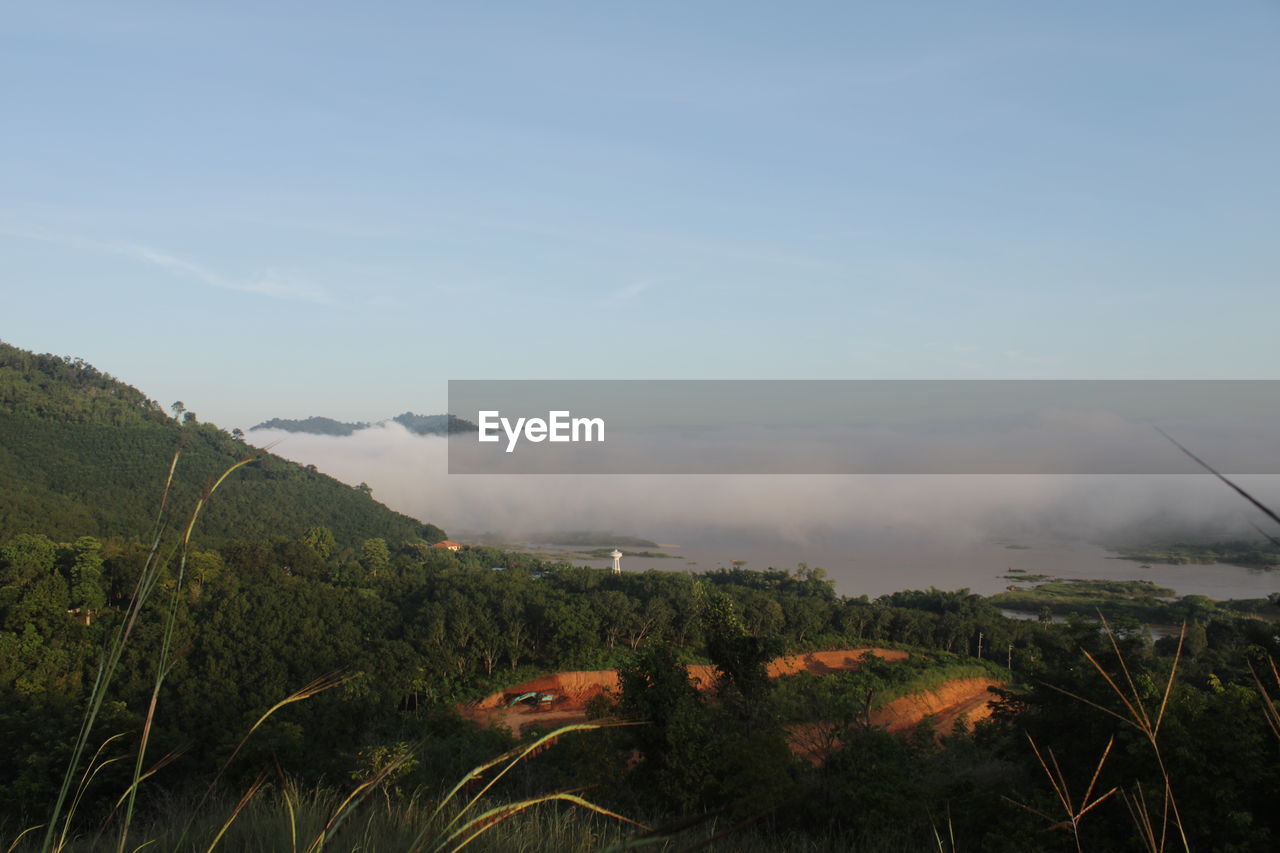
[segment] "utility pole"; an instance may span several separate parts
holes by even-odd
[[[983,634],[984,633],[980,631],[978,635],[977,651],[977,655],[980,659],[982,656]]]
[[[1007,669],[1012,670],[1012,652],[1013,644],[1011,641],[1008,646]]]

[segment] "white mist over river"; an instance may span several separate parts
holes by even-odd
[[[441,526],[459,539],[464,531],[494,532],[516,542],[523,531],[607,531],[680,546],[663,550],[671,559],[625,557],[623,569],[706,570],[744,560],[747,569],[794,568],[801,563],[824,568],[841,594],[874,596],[907,588],[966,588],[985,594],[1001,591],[1013,581],[1000,577],[1010,569],[1065,578],[1148,579],[1184,594],[1203,594],[1217,599],[1262,597],[1280,590],[1280,574],[1227,565],[1142,567],[1090,542],[1148,544],[1207,537],[1255,539],[1252,523],[1265,523],[1257,511],[1210,476],[762,476],[448,475],[445,438],[418,436],[393,423],[339,437],[265,430],[250,431],[249,440],[297,462],[313,465],[348,484],[369,483],[376,499],[401,512]],[[1280,476],[1237,477],[1263,501],[1280,506]]]

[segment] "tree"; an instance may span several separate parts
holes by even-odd
[[[386,541],[381,538],[365,539],[362,545],[362,554],[360,560],[362,566],[371,576],[376,577],[385,575],[390,564],[390,553]]]
[[[0,612],[3,622],[0,627],[11,630],[24,630],[27,622],[43,637],[53,636],[66,623],[69,600],[68,584],[56,565],[57,550],[55,545],[44,536],[34,536],[23,534],[13,538],[0,553],[0,590],[5,586],[20,587],[20,595],[5,612]]]
[[[519,598],[509,595],[501,597],[498,612],[504,646],[504,651],[511,669],[516,669],[522,657],[529,651],[531,635],[530,622],[524,610],[523,604]]]
[[[638,789],[658,798],[664,804],[686,811],[698,805],[712,781],[711,719],[703,699],[689,679],[688,671],[673,646],[666,643],[650,643],[642,647],[629,664],[619,670],[621,694],[618,706],[623,715],[647,724],[629,729],[633,745],[643,759],[636,769]]]
[[[73,608],[77,608],[87,617],[89,613],[101,609],[105,603],[105,596],[102,571],[103,561],[101,554],[101,545],[98,540],[88,536],[77,539],[73,546],[74,560],[70,573],[71,586],[70,593],[70,602]]]
[[[4,586],[23,587],[53,572],[57,555],[57,546],[47,537],[42,534],[24,534],[16,535],[0,549],[0,587]]]
[[[448,538],[445,531],[439,527],[433,524],[428,523],[423,525],[420,534],[421,538],[429,544],[435,544]]]
[[[717,691],[726,708],[740,713],[744,719],[755,719],[764,708],[771,686],[767,670],[768,663],[784,649],[780,638],[755,636],[747,632],[738,615],[731,599],[723,592],[715,592],[703,598],[702,613],[706,634],[707,653],[718,671]]]
[[[331,530],[326,526],[316,526],[309,529],[302,537],[302,542],[322,559],[327,559],[333,554],[337,547],[337,542]]]
[[[612,650],[626,631],[629,621],[634,615],[635,605],[633,599],[621,591],[610,589],[608,590],[596,590],[589,594],[588,600],[595,611],[602,614],[603,637],[606,647]]]
[[[600,620],[585,600],[574,597],[553,604],[546,610],[547,620],[553,631],[550,647],[559,661],[575,664],[584,662],[597,643]]]

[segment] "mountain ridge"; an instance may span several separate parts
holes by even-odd
[[[383,506],[365,488],[354,488],[309,466],[300,465],[245,443],[239,433],[229,433],[174,404],[174,418],[143,392],[97,369],[82,359],[29,352],[0,341],[0,536],[39,532],[57,538],[143,536],[151,529],[172,458],[181,449],[169,503],[177,514],[186,513],[206,486],[237,461],[251,455],[256,458],[226,481],[203,513],[195,538],[206,544],[300,536],[312,527],[328,527],[338,542],[351,545],[372,537],[394,542],[444,539],[444,531]]]
[[[477,430],[476,424],[451,414],[422,415],[409,411],[393,417],[373,422],[345,422],[322,416],[315,415],[301,419],[273,418],[253,426],[251,430],[270,429],[322,435],[346,436],[358,431],[394,422],[419,435],[447,435],[451,433]]]

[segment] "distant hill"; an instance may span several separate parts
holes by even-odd
[[[286,419],[274,418],[256,425],[250,430],[269,429],[324,435],[344,436],[368,427],[369,423],[344,423],[325,417],[314,416],[304,419]]]
[[[256,451],[241,440],[183,410],[181,423],[145,394],[78,359],[39,355],[0,342],[0,538],[20,532],[45,533],[54,539],[83,536],[145,536],[150,530],[173,452],[183,444],[173,495],[175,511],[187,512],[203,486],[232,463]],[[366,538],[382,537],[392,542],[443,538],[443,531],[393,511],[374,500],[367,491],[354,488],[315,470],[267,453],[226,480],[203,515],[196,535],[205,543],[298,536],[314,526],[328,526],[338,541],[350,545]]]
[[[478,427],[469,421],[450,414],[422,415],[411,412],[406,412],[392,418],[374,423],[362,422],[342,422],[322,416],[314,416],[303,419],[288,419],[274,418],[256,425],[252,429],[271,429],[325,435],[345,436],[357,431],[390,422],[399,423],[412,432],[423,435],[445,435],[458,432],[475,431]]]

